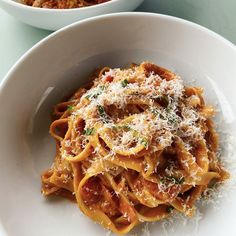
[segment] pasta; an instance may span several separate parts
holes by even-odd
[[[98,4],[110,1],[111,0],[22,0],[22,4],[23,3],[30,6],[42,8],[57,9],[64,9],[77,8],[95,5]]]
[[[151,222],[160,220],[169,216],[176,210],[190,217],[194,215],[196,202],[207,187],[214,182],[222,182],[229,178],[228,172],[224,169],[217,156],[218,146],[218,138],[212,119],[214,108],[205,104],[203,96],[203,89],[198,87],[187,87],[183,85],[183,80],[172,72],[149,62],[144,62],[139,65],[133,64],[127,69],[113,69],[106,67],[97,73],[93,82],[84,88],[80,88],[66,101],[56,105],[54,111],[55,118],[50,127],[50,134],[55,138],[57,150],[53,166],[42,174],[42,192],[46,197],[53,194],[64,196],[76,201],[82,212],[96,222],[118,234],[125,234],[142,222]]]

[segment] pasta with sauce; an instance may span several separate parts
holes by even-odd
[[[113,69],[106,67],[101,70],[88,88],[80,88],[66,101],[56,105],[54,111],[55,118],[50,127],[50,133],[55,138],[57,150],[53,166],[42,174],[42,193],[46,196],[53,194],[71,198],[75,200],[82,212],[96,222],[118,234],[125,234],[142,222],[151,222],[160,220],[169,216],[176,210],[190,217],[194,215],[195,203],[204,191],[212,181],[222,182],[230,177],[217,158],[218,138],[212,119],[214,112],[213,107],[206,105],[203,96],[203,89],[198,87],[185,87],[180,77],[168,70],[148,62],[138,65],[133,64],[129,69]]]
[[[22,4],[23,3],[29,6],[41,8],[58,9],[65,9],[78,8],[90,6],[99,4],[104,3],[109,1],[111,0],[22,0]]]

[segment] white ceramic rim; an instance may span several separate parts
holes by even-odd
[[[5,2],[5,3],[19,8],[26,9],[39,12],[46,12],[55,13],[59,13],[64,12],[62,13],[71,12],[79,12],[91,9],[93,9],[95,10],[101,7],[102,6],[106,6],[114,4],[115,2],[119,2],[121,0],[113,0],[106,2],[90,6],[78,8],[64,9],[57,9],[41,8],[29,6],[19,2],[17,2],[13,0],[0,0],[1,1]]]
[[[156,13],[138,12],[126,12],[122,13],[112,13],[93,17],[85,19],[82,20],[71,24],[60,29],[59,30],[52,33],[38,42],[21,56],[10,69],[4,77],[0,83],[0,93],[1,93],[11,76],[22,62],[28,57],[35,48],[39,47],[45,43],[52,38],[56,36],[62,32],[79,25],[84,24],[98,20],[116,17],[131,16],[150,17],[154,17],[158,19],[160,18],[178,22],[178,23],[188,25],[193,28],[197,28],[197,29],[206,33],[210,35],[214,38],[227,45],[233,50],[234,50],[236,54],[236,47],[233,43],[226,39],[222,36],[207,28],[198,24],[177,17],[161,14]],[[5,1],[10,1],[8,0],[2,0]],[[118,1],[120,0],[116,0],[114,1]]]

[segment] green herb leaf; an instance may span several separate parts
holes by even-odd
[[[122,128],[126,131],[130,131],[131,130],[130,126],[126,125],[125,124]]]
[[[121,129],[125,131],[130,131],[131,129],[131,127],[127,125],[120,125],[116,126],[117,129]]]
[[[142,138],[140,142],[141,142],[141,143],[146,149],[148,146],[148,141],[144,138]]]
[[[167,214],[168,213],[171,213],[174,209],[174,207],[172,206],[168,206],[166,209]]]
[[[169,113],[171,112],[171,108],[169,106],[166,108],[166,112]]]
[[[117,131],[117,130],[119,127],[120,126],[113,125],[111,128],[115,131]]]
[[[87,136],[94,134],[95,130],[94,128],[88,128],[84,130],[83,130],[82,134],[85,135],[89,135]]]
[[[97,91],[93,91],[92,93],[87,95],[86,97],[88,100],[92,99],[96,99],[101,93],[102,95],[103,90],[104,92],[105,86],[103,85],[98,87]]]
[[[168,119],[168,123],[170,124],[174,124],[178,122],[178,117],[176,116],[169,116]]]
[[[165,108],[167,108],[169,104],[169,100],[168,96],[164,95],[162,96],[155,97],[153,98],[154,100],[155,101],[160,105]]]
[[[172,181],[176,184],[179,184],[180,185],[184,183],[185,179],[184,177],[178,178],[174,176],[165,176],[166,180]]]
[[[126,87],[129,83],[127,79],[123,80],[121,83],[122,87]]]
[[[152,109],[151,110],[151,111],[156,117],[158,114],[161,119],[165,119],[165,117],[160,113],[158,109],[154,108]]]
[[[110,119],[110,118],[105,111],[104,107],[100,105],[97,106],[99,116],[102,118],[102,122],[104,123],[108,123]]]
[[[103,106],[99,105],[97,106],[98,110],[100,116],[104,117],[106,113],[105,114],[105,110]]]
[[[70,105],[68,105],[67,108],[67,110],[72,111],[74,108],[74,106]]]
[[[156,117],[159,113],[158,109],[154,108],[152,108],[151,111],[151,113],[155,115]]]
[[[159,114],[159,116],[161,119],[165,119],[165,117],[161,114]]]
[[[185,179],[184,177],[180,178],[179,178],[177,182],[177,183],[181,185],[182,184],[184,183]]]

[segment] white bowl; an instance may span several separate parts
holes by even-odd
[[[51,30],[57,30],[65,26],[75,22],[86,18],[100,15],[110,13],[120,12],[131,11],[138,7],[144,0],[111,0],[111,1],[96,5],[82,8],[66,9],[52,9],[38,8],[25,5],[19,2],[22,0],[0,0],[0,6],[7,12],[21,21],[32,26],[44,29]]]
[[[200,26],[180,19],[156,14],[134,13],[121,13],[117,14],[96,17],[73,24],[51,35],[36,45],[23,56],[8,73],[0,87],[0,102],[1,106],[0,121],[0,148],[1,152],[0,163],[1,194],[0,199],[0,218],[4,229],[7,235],[41,236],[50,235],[65,236],[72,235],[104,236],[104,231],[101,226],[96,225],[89,219],[81,214],[77,206],[66,200],[49,201],[43,198],[40,193],[40,173],[52,164],[54,153],[54,142],[48,133],[50,121],[50,114],[54,105],[73,90],[86,82],[89,74],[95,67],[108,65],[119,67],[134,62],[138,63],[144,60],[149,60],[175,71],[182,76],[186,82],[194,83],[205,88],[208,103],[214,104],[218,103],[220,126],[227,135],[223,134],[222,138],[225,158],[231,157],[235,160],[235,148],[230,154],[229,136],[233,141],[236,131],[235,117],[236,105],[235,81],[236,69],[236,47],[216,34]],[[226,236],[235,236],[236,191],[227,189],[227,197],[223,196],[217,203],[218,210],[214,210],[213,206],[199,206],[203,214],[197,229],[194,221],[189,221],[187,225],[170,224],[168,228],[170,236],[203,235]],[[164,235],[163,228],[160,222],[152,225],[151,230],[151,235]],[[235,181],[233,173],[231,179]]]

